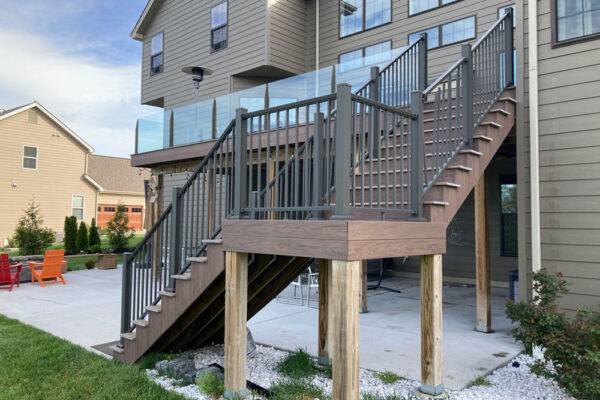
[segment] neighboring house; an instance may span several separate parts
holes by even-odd
[[[87,178],[98,188],[97,213],[97,226],[104,229],[106,224],[114,215],[117,205],[121,204],[125,205],[130,227],[138,232],[142,231],[143,215],[145,204],[145,181],[149,179],[150,173],[149,169],[131,167],[130,159],[106,156],[90,155],[88,161]]]
[[[600,95],[600,13],[591,2],[560,0],[538,2],[536,24],[529,22],[525,0],[433,0],[270,0],[185,2],[173,0],[150,0],[130,36],[142,42],[142,103],[163,108],[157,115],[138,119],[132,165],[153,169],[166,213],[144,246],[157,250],[168,220],[183,235],[180,254],[175,236],[163,249],[171,260],[186,267],[203,261],[184,257],[205,254],[206,242],[194,248],[193,240],[223,236],[223,250],[277,255],[268,265],[290,271],[302,256],[343,261],[393,256],[395,274],[428,278],[434,263],[438,292],[421,293],[423,326],[436,324],[429,333],[441,327],[441,313],[429,307],[433,298],[441,303],[441,272],[445,281],[477,284],[477,330],[489,331],[489,285],[508,287],[509,273],[518,269],[521,301],[532,298],[531,274],[541,266],[563,274],[571,282],[570,293],[559,300],[562,308],[572,313],[580,306],[600,309]],[[350,83],[351,91],[391,106],[407,108],[416,115],[403,117],[424,122],[410,133],[413,142],[389,145],[387,136],[408,140],[400,130],[413,124],[406,121],[382,128],[386,118],[369,121],[371,109],[353,97],[357,109],[319,106],[326,119],[336,119],[335,132],[328,122],[318,131],[316,108],[300,103],[281,114],[287,102],[332,101],[328,96],[340,96],[339,83]],[[325,168],[325,182],[311,180],[310,153],[324,150],[303,140],[302,126],[306,136],[343,134],[344,127],[384,148],[386,153],[359,150],[360,140],[344,146],[336,135],[334,156],[324,140],[326,156],[336,160],[348,151],[358,163],[347,175],[342,172],[353,160],[343,159],[333,173],[321,154],[311,168]],[[206,343],[222,334],[218,327],[205,327],[185,313],[189,328],[166,323],[149,343],[158,340],[154,350],[167,350],[172,342],[181,348]],[[204,77],[197,92],[182,67],[208,67],[214,74]],[[392,211],[410,211],[414,217],[406,231],[385,231],[401,214]],[[427,57],[401,58],[403,65],[394,64],[407,45],[424,55],[420,33],[427,33]],[[116,350],[126,361],[139,357],[147,348]],[[327,237],[327,227],[336,225],[346,232],[341,250],[336,247],[339,231]],[[439,381],[424,379],[426,390],[437,395]],[[361,176],[388,176],[377,184],[356,180]],[[441,375],[441,347],[436,360],[424,360]],[[349,228],[363,220],[379,221],[369,229]],[[423,339],[424,347],[440,342],[440,332]],[[248,314],[264,305],[249,295]],[[368,196],[388,195],[391,186],[394,198],[375,202]],[[504,29],[508,9],[512,14],[513,31]],[[175,202],[172,197],[182,185],[187,189]],[[428,227],[443,225],[443,238]],[[427,249],[406,248],[412,239]],[[284,269],[280,256],[295,256]],[[278,187],[293,170],[290,186]],[[443,267],[431,256],[443,252]],[[409,96],[416,89],[426,92],[426,96]],[[391,148],[408,153],[390,157]],[[536,43],[537,52],[529,52],[528,43]],[[418,161],[423,157],[423,185]],[[272,284],[261,293],[275,294]],[[325,183],[326,191],[311,197]],[[359,115],[362,120],[340,124]],[[249,174],[235,172],[246,165]],[[266,108],[271,115],[256,116]],[[345,193],[360,195],[350,201]],[[477,45],[477,54],[466,44]],[[528,168],[539,160],[539,169]]]
[[[27,204],[33,199],[39,204],[45,226],[58,233],[63,233],[65,216],[75,215],[79,221],[85,221],[88,226],[92,219],[97,217],[98,206],[115,206],[120,201],[128,206],[135,229],[139,231],[144,207],[144,181],[149,173],[139,168],[132,168],[127,160],[92,155],[93,148],[36,101],[28,105],[0,111],[0,183],[3,188],[0,192],[0,245],[4,245],[12,234]],[[98,217],[107,215],[99,212]]]
[[[44,225],[56,232],[63,232],[65,216],[75,215],[79,221],[84,221],[89,224],[96,215],[96,200],[97,188],[85,178],[88,156],[94,149],[63,123],[36,101],[27,105],[0,112],[0,180],[2,188],[0,192],[0,244],[5,245],[8,237],[12,235],[19,219],[27,205],[33,199],[38,203],[44,220]]]

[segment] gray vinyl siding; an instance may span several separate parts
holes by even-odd
[[[488,207],[489,241],[490,247],[490,266],[491,280],[497,282],[508,282],[508,272],[518,268],[518,257],[501,256],[501,219],[500,180],[502,176],[516,175],[515,159],[495,159],[491,162],[486,171],[486,184]],[[475,262],[474,205],[473,192],[467,198],[447,228],[447,250],[443,257],[443,270],[444,278],[456,278],[468,281],[475,279]],[[419,273],[420,268],[418,257],[411,257],[406,263],[402,264],[402,259],[395,260],[394,270],[401,272]]]
[[[408,45],[408,35],[428,28],[474,15],[476,16],[476,36],[480,37],[497,19],[498,7],[514,4],[514,1],[498,0],[487,1],[475,0],[464,0],[409,17],[408,12],[408,0],[392,0],[392,23],[339,39],[339,29],[338,0],[333,0],[321,3],[320,16],[321,35],[320,40],[320,66],[326,66],[338,63],[339,54],[388,40],[392,40],[392,48],[399,48]],[[428,74],[431,79],[435,79],[460,57],[460,44],[430,50],[428,60]]]
[[[281,1],[270,2],[268,9],[268,64],[296,74],[301,74],[311,69],[308,64],[308,37],[307,33],[308,25],[308,15],[307,2],[304,0],[279,0]]]
[[[214,74],[206,78],[201,84],[201,98],[208,98],[228,93],[231,89],[231,76],[264,65],[266,61],[265,44],[265,24],[267,0],[244,0],[228,1],[228,43],[227,48],[211,53],[210,46],[210,8],[218,4],[223,0],[190,1],[186,0],[164,0],[149,24],[148,29],[144,32],[142,74],[142,104],[163,97],[165,108],[178,107],[195,101],[195,92],[190,77],[181,72],[182,67],[190,65],[200,65],[214,70]],[[150,77],[150,41],[153,35],[164,31],[164,69],[162,73]]]
[[[560,302],[562,308],[573,312],[579,305],[600,309],[600,72],[600,39],[592,40],[553,48],[551,42],[551,2],[538,2],[539,137],[541,246],[542,266],[553,272],[562,272],[566,279],[571,282],[570,291]],[[518,116],[522,116],[521,133],[519,180],[523,189],[519,193],[519,203],[523,208],[519,216],[519,223],[526,236],[520,247],[521,258],[520,263],[521,276],[530,276],[531,266],[531,249],[529,145],[528,72],[527,59],[523,58],[522,78],[518,82]],[[527,2],[525,0],[519,20],[520,28],[527,32]],[[527,57],[527,35],[516,50]]]

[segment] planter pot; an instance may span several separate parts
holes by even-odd
[[[116,269],[117,267],[117,255],[115,254],[101,254],[99,255],[98,256],[98,268],[103,270],[108,269]]]

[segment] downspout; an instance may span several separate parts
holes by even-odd
[[[538,272],[541,268],[540,210],[539,177],[539,147],[538,102],[538,53],[537,0],[528,0],[528,43],[529,57],[528,61],[529,83],[529,122],[530,144],[530,180],[531,202],[531,235],[532,257],[532,272]]]

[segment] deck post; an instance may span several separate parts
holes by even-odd
[[[319,259],[318,271],[319,273],[318,286],[319,321],[318,330],[318,363],[322,365],[331,365],[332,326],[332,309],[333,301],[331,301],[332,293],[331,269],[332,265],[331,260]]]
[[[337,87],[337,107],[335,129],[335,158],[334,163],[335,207],[333,219],[350,219],[350,169],[352,161],[351,155],[352,141],[352,110],[351,87],[349,84],[339,84]]]
[[[314,148],[313,167],[313,189],[312,207],[320,207],[323,205],[324,185],[323,179],[324,175],[324,147],[323,136],[325,128],[324,114],[320,112],[315,112],[314,117],[314,136],[313,144]],[[323,211],[319,210],[313,213],[312,219],[322,219],[323,215]]]
[[[131,326],[131,297],[132,289],[131,285],[132,281],[132,266],[133,260],[131,256],[132,252],[125,252],[123,255],[123,267],[122,290],[121,313],[121,333],[125,333],[128,332]],[[124,339],[122,336],[118,346],[122,348],[124,347]]]
[[[332,260],[332,277],[333,329],[332,364],[332,400],[359,400],[359,315],[360,261],[350,261]]]
[[[367,281],[367,260],[361,260],[361,275],[360,298],[360,313],[368,313],[368,301],[367,296],[368,292]]]
[[[514,42],[513,19],[513,11],[510,7],[506,9],[505,30],[504,29],[505,36],[505,87],[514,86],[513,65],[514,64],[513,57]]]
[[[172,190],[172,211],[170,225],[169,261],[168,278],[168,283],[166,290],[173,292],[175,291],[175,280],[172,276],[179,273],[181,266],[182,246],[181,242],[182,238],[183,205],[183,203],[181,196],[181,187],[174,187]]]
[[[461,46],[461,52],[464,62],[462,73],[462,80],[463,90],[462,94],[463,102],[463,118],[464,140],[465,143],[469,149],[473,149],[473,140],[472,135],[474,122],[473,121],[473,86],[474,82],[473,61],[471,44],[467,43]]]
[[[374,158],[379,157],[380,153],[381,141],[380,116],[380,110],[375,107],[371,107],[371,115],[370,120],[371,124],[370,129],[371,134],[368,140],[373,143],[373,153],[369,157]],[[381,102],[380,93],[380,68],[375,66],[370,68],[370,76],[371,82],[369,90],[369,95],[370,99],[377,102]]]
[[[419,91],[414,91],[411,95],[411,112],[417,115],[417,119],[410,122],[409,140],[410,152],[409,163],[410,171],[409,204],[413,211],[411,219],[416,220],[423,218],[423,197],[425,154],[423,127],[423,93]]]
[[[233,146],[234,156],[234,187],[235,189],[232,201],[233,205],[232,215],[228,218],[233,219],[238,219],[243,218],[242,213],[248,202],[248,189],[247,185],[248,179],[248,166],[247,159],[248,155],[247,134],[247,121],[244,117],[248,110],[243,108],[238,108],[236,111]]]
[[[226,252],[225,257],[226,266],[225,275],[225,326],[224,349],[224,399],[232,399],[246,396],[248,392],[246,388],[246,363],[247,315],[248,259],[247,253],[231,252]]]
[[[485,171],[480,178],[474,189],[475,209],[475,236],[476,258],[476,293],[477,321],[476,330],[480,332],[488,333],[492,331],[491,324],[491,313],[490,290],[491,285],[490,270],[489,235],[488,212],[485,179]]]
[[[444,391],[442,367],[442,254],[421,256],[421,282],[420,286],[421,306],[421,385],[420,391],[429,395],[439,395]]]

